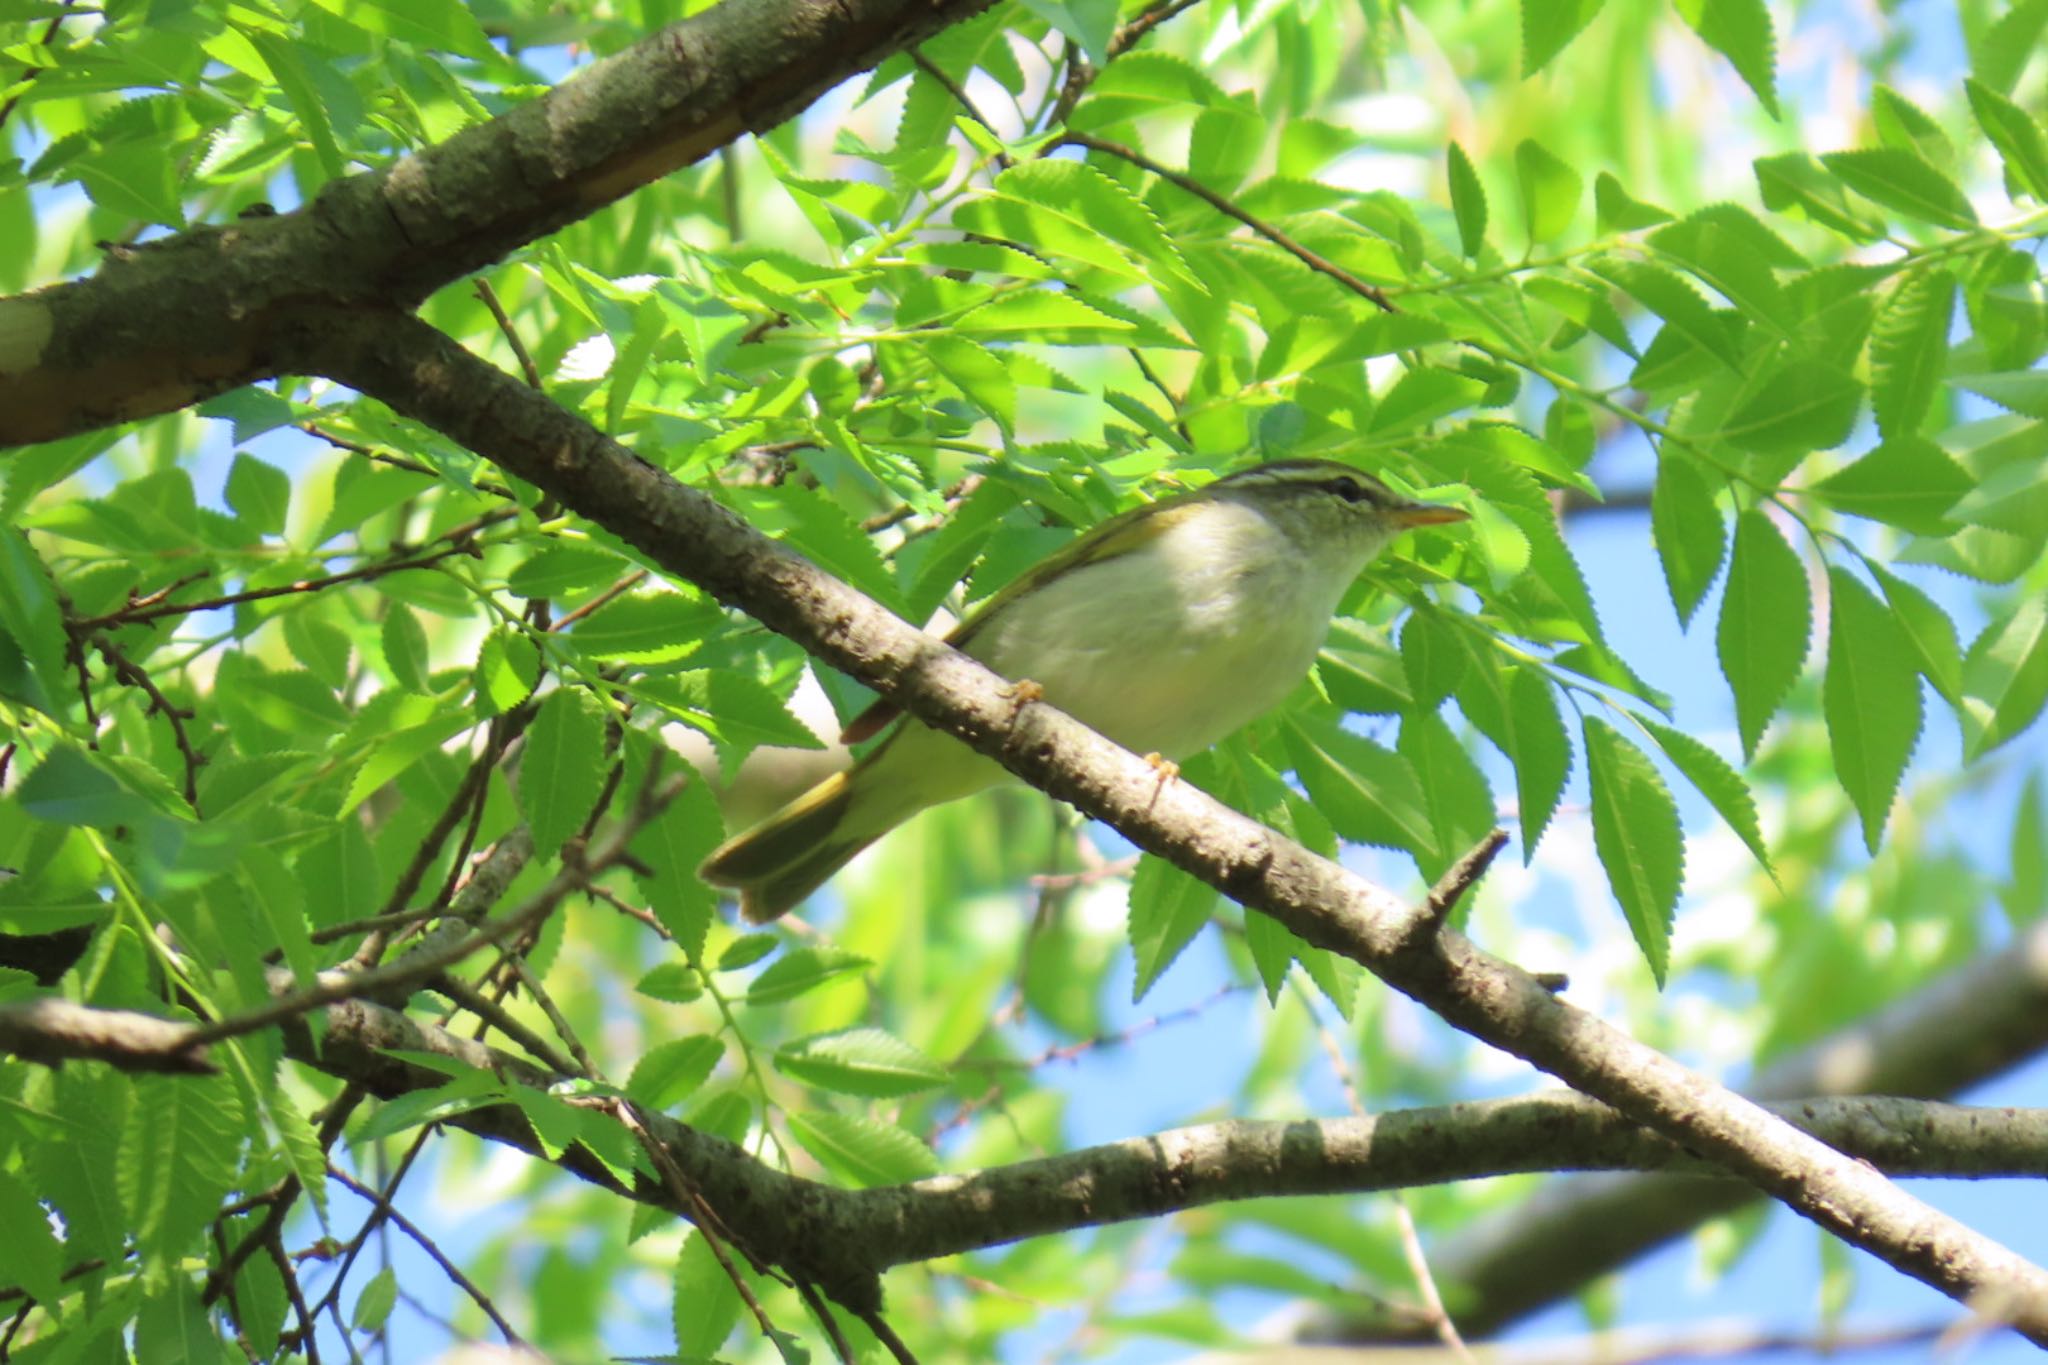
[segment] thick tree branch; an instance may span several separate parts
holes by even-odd
[[[727,0],[593,66],[544,96],[376,171],[329,183],[311,205],[293,212],[197,228],[137,247],[119,248],[87,279],[0,301],[0,447],[44,440],[178,409],[218,392],[280,373],[277,333],[311,303],[410,308],[439,288],[735,140],[782,123],[840,81],[987,7],[991,0]]]
[[[1903,1192],[1869,1169],[1772,1118],[1767,1112],[1552,995],[1537,980],[1452,933],[1416,935],[1416,909],[1184,784],[1161,785],[1148,765],[906,623],[413,317],[317,311],[304,316],[285,347],[299,369],[344,382],[443,433],[626,539],[673,573],[694,582],[1009,768],[1254,909],[1270,914],[1309,942],[1347,955],[1463,1030],[1537,1065],[1790,1205],[1837,1235],[1963,1301],[1994,1305],[2036,1340],[2048,1344],[2048,1273]]]

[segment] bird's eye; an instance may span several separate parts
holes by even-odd
[[[1349,477],[1341,477],[1331,481],[1331,490],[1348,502],[1356,503],[1369,498],[1368,490],[1358,481]]]

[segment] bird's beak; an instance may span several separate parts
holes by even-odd
[[[1412,502],[1393,509],[1391,518],[1399,528],[1403,529],[1468,521],[1470,514],[1461,508],[1448,505]]]

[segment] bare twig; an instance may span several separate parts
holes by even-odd
[[[501,333],[506,339],[529,386],[537,390],[543,388],[543,380],[534,361],[487,279],[480,276],[474,280],[474,290],[491,314]]]
[[[1427,894],[1416,922],[1418,932],[1433,933],[1440,929],[1469,888],[1481,878],[1510,836],[1505,829],[1496,827],[1448,868]]]
[[[390,1196],[365,1185],[331,1163],[327,1167],[329,1177],[363,1198],[372,1202],[382,1215],[414,1241],[486,1315],[509,1345],[520,1346],[524,1343],[488,1295],[475,1285],[453,1261],[449,1259],[427,1235],[391,1203]]]

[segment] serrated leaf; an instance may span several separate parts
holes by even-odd
[[[1751,788],[1738,771],[1711,748],[1694,736],[1636,714],[1633,719],[1643,726],[1675,766],[1710,803],[1744,843],[1775,882],[1777,878],[1762,832]]]
[[[648,906],[690,963],[699,962],[716,905],[716,894],[697,876],[697,869],[724,836],[723,817],[709,784],[701,780],[690,783],[633,841],[633,850],[643,866],[634,868],[635,882],[647,900]]]
[[[2026,370],[1950,375],[1948,382],[1985,398],[2011,411],[2038,418],[2048,419],[2048,370]]]
[[[1017,407],[1017,386],[1002,358],[990,349],[965,338],[935,332],[924,344],[927,355],[941,375],[959,389],[964,397],[994,420],[1002,431],[1008,433],[1014,430]]]
[[[408,691],[422,693],[428,691],[428,644],[426,634],[416,615],[404,603],[390,602],[379,634],[386,663],[398,685]]]
[[[1401,625],[1400,645],[1403,669],[1416,710],[1433,709],[1454,691],[1469,665],[1471,656],[1458,629],[1432,608],[1418,606]]]
[[[518,776],[518,793],[532,832],[536,856],[550,858],[593,810],[603,782],[605,713],[602,704],[580,687],[561,687],[544,699],[528,731]]]
[[[2001,155],[2010,183],[2039,202],[2048,201],[2048,136],[2032,115],[2001,93],[1973,77],[1965,79],[1965,86],[1975,119]]]
[[[1868,199],[1918,221],[1951,228],[1966,229],[1977,225],[1975,210],[1954,182],[1916,155],[1894,148],[1876,148],[1823,154],[1820,161],[1849,188]]]
[[[1469,721],[1512,761],[1515,769],[1518,810],[1525,865],[1533,859],[1534,852],[1557,807],[1572,766],[1572,750],[1552,684],[1538,670],[1518,665],[1503,665],[1497,668],[1475,667],[1458,693],[1459,707]]]
[[[1922,535],[1944,535],[1955,528],[1947,513],[1975,484],[1970,473],[1944,449],[1921,436],[1906,436],[1886,440],[1856,461],[1819,482],[1812,491],[1843,512],[1897,526]]]
[[[244,1115],[239,1092],[226,1076],[201,1077],[144,1075],[133,1078],[133,1097],[122,1134],[117,1171],[121,1200],[128,1213],[130,1230],[146,1264],[160,1268],[195,1244],[233,1180],[243,1138]]]
[[[1459,740],[1436,710],[1411,713],[1402,718],[1398,749],[1418,778],[1432,831],[1433,856],[1416,855],[1421,871],[1432,880],[1446,871],[1453,860],[1475,846],[1493,827],[1495,805],[1489,785],[1467,747]]]
[[[1729,333],[1705,301],[1683,278],[1658,265],[1616,257],[1604,257],[1592,263],[1590,269],[1635,299],[1697,347],[1718,358],[1732,370],[1741,370],[1741,356]]]
[[[744,1300],[702,1230],[688,1229],[676,1260],[672,1306],[677,1348],[682,1357],[708,1359],[717,1353],[740,1320]]]
[[[1762,512],[1751,508],[1738,518],[1716,639],[1718,660],[1733,692],[1745,758],[1752,758],[1763,732],[1796,679],[1807,654],[1812,624],[1811,596],[1803,564],[1773,522]]]
[[[1652,535],[1673,604],[1682,625],[1687,627],[1718,573],[1727,552],[1728,531],[1712,485],[1693,461],[1668,448],[1661,453],[1651,500]]]
[[[1483,185],[1463,148],[1455,140],[1448,145],[1447,170],[1450,197],[1459,232],[1462,252],[1467,259],[1476,259],[1484,247],[1488,216],[1488,205]]]
[[[1571,41],[1600,11],[1605,0],[1520,0],[1523,55],[1522,73],[1525,77],[1534,75]]]
[[[938,1158],[924,1142],[901,1127],[862,1115],[792,1110],[786,1119],[799,1144],[835,1176],[859,1188],[901,1184],[940,1173]]]
[[[1660,227],[1646,237],[1645,244],[1686,268],[1750,317],[1762,321],[1781,334],[1790,330],[1797,320],[1772,270],[1780,262],[1760,247],[1774,240],[1773,235],[1733,206],[1721,205],[1689,215],[1686,219]]]
[[[1668,971],[1670,931],[1684,872],[1684,847],[1677,809],[1661,777],[1646,756],[1604,721],[1588,716],[1583,723],[1596,851],[1634,937],[1661,989]]]
[[[289,507],[291,486],[289,477],[282,471],[245,453],[237,453],[231,465],[225,487],[226,500],[239,518],[258,533],[269,536],[281,535],[285,529]]]
[[[1880,82],[1871,89],[1871,118],[1881,144],[1916,155],[1947,174],[1953,175],[1956,168],[1955,147],[1935,119],[1905,96]]]
[[[5,1170],[0,1170],[0,1224],[8,1229],[7,1260],[3,1278],[9,1287],[26,1291],[49,1312],[55,1313],[64,1295],[61,1278],[66,1254],[51,1231],[49,1215],[26,1185]]]
[[[1734,446],[1769,458],[1776,466],[1814,451],[1835,448],[1848,438],[1861,405],[1863,386],[1845,371],[1823,361],[1795,355],[1781,365],[1729,416],[1717,436]]]
[[[1922,270],[1909,275],[1888,298],[1872,327],[1870,346],[1873,407],[1880,432],[1892,438],[1916,434],[1926,416],[1947,365],[1949,332],[1956,289],[1954,277],[1944,270]]]
[[[1575,169],[1532,139],[1525,139],[1516,147],[1515,162],[1524,224],[1532,244],[1552,240],[1568,229],[1575,214],[1583,185],[1582,179]]]
[[[479,713],[486,716],[501,715],[515,708],[530,696],[538,682],[540,662],[538,649],[530,639],[507,628],[500,628],[487,637],[479,649],[472,677]]]
[[[1775,91],[1775,41],[1772,21],[1763,0],[1673,0],[1674,8],[1703,41],[1727,58],[1773,119],[1780,117]]]
[[[1961,708],[1962,659],[1956,627],[1947,613],[1922,590],[1875,563],[1870,569],[1882,588],[1900,626],[1912,646],[1918,670],[1952,707]]]
[[[1823,705],[1837,774],[1860,814],[1867,850],[1876,853],[1901,776],[1920,733],[1923,711],[1919,676],[1912,662],[1910,645],[1889,608],[1861,582],[1840,567],[1831,567],[1828,661],[1823,687]]]
[[[1986,84],[2009,95],[2031,56],[2040,50],[2043,29],[2048,26],[2048,0],[2016,0],[1996,22],[1981,30],[1970,46],[1971,67]]]
[[[1965,754],[1973,761],[2010,740],[2030,726],[2048,702],[2048,598],[2037,596],[2022,601],[2014,613],[1988,626],[1970,646],[1963,667]]]
[[[574,625],[564,636],[583,657],[607,662],[668,663],[695,653],[707,636],[723,627],[725,618],[715,605],[689,594],[665,592],[628,595],[615,599]]]
[[[1403,757],[1339,726],[1291,714],[1283,716],[1283,735],[1290,762],[1313,804],[1341,837],[1351,841],[1410,851],[1425,857],[1434,855],[1434,834],[1415,773]]]
[[[625,1088],[628,1095],[637,1102],[657,1111],[665,1110],[691,1095],[710,1077],[724,1053],[724,1043],[715,1036],[699,1035],[658,1044],[648,1050],[635,1064]]]
[[[1755,159],[1753,169],[1764,206],[1778,213],[1796,208],[1813,221],[1858,242],[1871,242],[1885,235],[1884,221],[1850,199],[1844,184],[1833,176],[1816,158],[1802,151]]]
[[[1603,235],[1652,227],[1671,220],[1672,215],[1662,208],[1633,198],[1614,175],[1603,170],[1596,176],[1595,187],[1596,220],[1599,230]]]
[[[904,1041],[880,1029],[860,1028],[812,1037],[785,1044],[776,1054],[776,1069],[793,1078],[835,1092],[874,1098],[895,1098],[944,1085],[949,1077],[944,1067]]]
[[[1142,855],[1130,883],[1128,933],[1134,951],[1136,972],[1132,1000],[1140,1000],[1212,916],[1218,895],[1214,888],[1153,854]]]
[[[750,983],[746,995],[746,1003],[755,1006],[783,1003],[847,975],[859,972],[873,965],[872,959],[845,949],[827,946],[806,946],[792,949],[767,968]]]
[[[640,695],[669,714],[736,751],[735,758],[760,745],[818,749],[825,744],[789,711],[787,704],[764,684],[739,672],[720,670],[693,670],[645,679],[638,687]]]
[[[1317,674],[1329,698],[1345,711],[1380,714],[1397,714],[1413,707],[1403,660],[1378,631],[1352,618],[1340,617],[1333,622],[1317,662]]]

